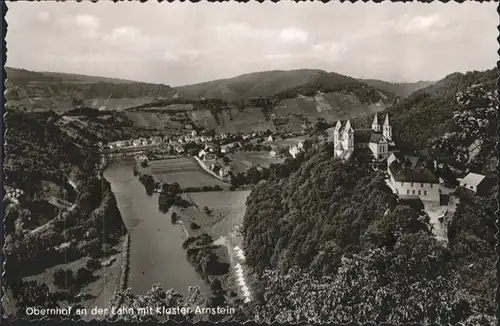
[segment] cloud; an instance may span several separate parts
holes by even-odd
[[[279,36],[281,40],[285,41],[286,42],[293,42],[302,43],[306,42],[308,38],[308,34],[306,31],[296,28],[287,28],[283,30],[282,30]]]
[[[42,11],[40,12],[38,17],[40,21],[45,22],[49,22],[50,20],[50,13],[46,11]]]
[[[177,55],[169,51],[165,51],[163,57],[164,60],[168,62],[170,62],[179,61],[180,59]]]
[[[280,40],[286,43],[302,43],[306,42],[308,38],[308,34],[306,31],[296,28],[274,29],[256,28],[247,23],[229,23],[227,24],[214,27],[215,31],[219,34],[219,36],[244,38],[267,41],[268,40]]]
[[[216,26],[214,28],[217,33],[222,36],[233,37],[239,37],[257,39],[266,39],[272,37],[272,31],[264,29],[255,28],[247,23],[228,23],[228,24]]]
[[[113,29],[110,34],[105,35],[104,40],[115,45],[131,45],[140,41],[146,36],[138,29],[134,27],[127,26],[123,26],[118,28]]]
[[[396,30],[400,32],[400,33],[409,34],[413,33],[424,32],[435,29],[440,29],[446,27],[448,24],[444,20],[439,14],[432,14],[425,16],[416,16],[412,17],[408,15],[404,15],[397,21],[395,23]]]
[[[327,59],[336,61],[340,59],[343,53],[347,52],[347,47],[344,43],[334,42],[322,42],[324,43],[320,43],[313,46],[313,53],[314,53],[318,56],[323,56]]]
[[[81,29],[84,37],[95,38],[100,36],[100,33],[98,33],[99,25],[100,27],[100,21],[97,17],[90,15],[85,14],[81,14],[74,17],[74,21]]]
[[[276,54],[269,54],[264,56],[265,59],[270,60],[287,60],[295,58],[293,57],[295,56],[290,53],[280,53]]]

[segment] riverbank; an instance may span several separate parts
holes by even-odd
[[[150,290],[152,285],[159,283],[166,289],[172,289],[187,296],[189,286],[198,285],[204,294],[210,293],[208,287],[187,260],[182,244],[186,237],[185,232],[180,225],[173,225],[168,214],[161,213],[158,208],[158,202],[159,194],[155,193],[148,197],[138,178],[133,175],[132,170],[134,163],[118,163],[112,162],[104,172],[104,177],[110,184],[130,237],[130,241],[127,288],[131,288],[133,293],[142,294]]]

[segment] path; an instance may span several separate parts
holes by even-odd
[[[430,218],[430,222],[432,227],[432,231],[438,241],[441,241],[447,244],[448,242],[447,231],[445,227],[439,220],[439,218],[444,216],[448,211],[448,206],[440,206],[439,203],[424,202],[424,210]]]

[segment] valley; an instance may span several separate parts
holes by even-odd
[[[324,298],[336,309],[322,321],[347,322],[346,312],[352,306],[333,304],[345,296],[396,297],[405,290],[405,279],[409,279],[426,293],[438,284],[427,275],[439,274],[444,281],[439,293],[457,307],[455,287],[468,293],[468,304],[485,314],[492,313],[491,294],[480,294],[492,286],[492,232],[481,232],[492,227],[490,195],[452,194],[460,199],[452,213],[440,207],[431,213],[427,206],[403,202],[385,182],[387,173],[380,163],[357,150],[351,160],[339,160],[329,134],[337,121],[351,120],[357,129],[369,126],[376,113],[389,113],[394,127],[394,142],[430,167],[450,193],[460,188],[460,180],[472,172],[490,176],[494,171],[495,124],[491,123],[497,96],[493,89],[498,74],[496,70],[451,75],[410,94],[397,95],[346,76],[314,70],[256,73],[233,79],[177,88],[118,80],[14,70],[6,122],[11,126],[7,136],[5,163],[9,196],[4,199],[6,210],[6,254],[9,262],[5,277],[10,287],[6,302],[10,314],[22,315],[26,306],[63,306],[73,304],[104,307],[133,305],[136,297],[156,298],[157,291],[169,291],[183,300],[205,300],[207,305],[241,307],[241,319],[257,313],[264,322],[278,321]],[[399,310],[386,313],[390,321],[412,312],[421,299],[444,310],[450,307],[427,294],[420,296],[409,293]],[[15,275],[11,268],[22,268],[40,262],[40,269],[25,275]],[[354,305],[358,312],[374,317],[382,307]],[[351,274],[361,277],[363,290],[351,287],[347,279]],[[374,276],[368,272],[376,264],[389,264],[387,269]],[[473,283],[474,274],[485,272],[487,276],[482,284]],[[432,267],[412,265],[414,255]],[[406,265],[420,271],[417,277],[404,269]],[[457,285],[456,271],[468,275]],[[134,157],[111,156],[129,150]],[[483,257],[474,256],[475,247],[483,248]],[[72,280],[71,286],[61,283],[65,276]],[[471,263],[481,267],[477,270],[466,270]],[[291,298],[278,295],[293,290]],[[102,166],[101,157],[108,157],[107,166]],[[480,213],[476,225],[472,212]],[[454,258],[443,263],[446,254]],[[440,239],[435,237],[438,226]]]

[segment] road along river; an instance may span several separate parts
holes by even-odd
[[[111,162],[104,172],[104,176],[110,184],[126,227],[130,235],[130,259],[128,285],[134,293],[145,293],[156,283],[162,284],[165,290],[172,288],[177,292],[186,295],[188,291],[188,287],[196,285],[200,287],[203,294],[208,295],[208,287],[197,273],[192,265],[187,261],[186,252],[181,246],[186,236],[180,225],[173,225],[168,215],[161,213],[158,208],[158,194],[147,195],[144,187],[133,173],[133,162]]]

